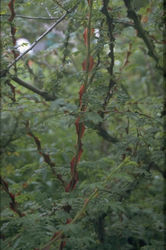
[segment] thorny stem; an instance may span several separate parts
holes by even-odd
[[[11,205],[10,209],[12,206],[15,212],[16,213],[17,213],[19,217],[23,217],[25,215],[23,214],[22,213],[19,209],[18,210],[15,200],[15,198],[11,196],[13,195],[9,192],[8,187],[7,188],[4,181],[1,177],[0,175],[0,182],[4,190],[9,196],[11,200],[11,203],[8,203]]]
[[[87,30],[88,28],[87,41],[87,49],[86,66],[86,75],[84,84],[83,93],[84,94],[86,92],[88,83],[89,76],[88,72],[89,73],[90,60],[91,50],[91,24],[92,14],[93,4],[93,0],[90,0],[89,3],[89,14],[88,25]],[[75,161],[74,166],[73,177],[75,176],[76,172],[77,165],[77,161],[79,156],[79,153],[81,145],[81,135],[84,124],[85,123],[81,122],[80,125],[78,133],[77,145],[76,148]],[[81,110],[82,111],[86,110],[85,109],[85,105],[82,105]],[[70,190],[72,190],[74,182],[74,177],[73,180]]]

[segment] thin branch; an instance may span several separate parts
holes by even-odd
[[[45,91],[43,91],[26,82],[15,76],[11,76],[11,79],[16,82],[20,85],[34,92],[35,93],[36,93],[41,96],[47,101],[52,101],[56,100],[56,97],[52,95],[50,95]]]
[[[47,13],[50,18],[52,18],[52,17],[48,9],[44,4],[45,3],[41,3],[42,7],[43,6]]]
[[[19,15],[15,15],[15,18],[32,19],[43,20],[58,20],[58,18],[54,17],[40,17],[42,16],[37,17],[29,16]],[[7,16],[7,17],[11,15],[7,14],[2,14],[4,15],[0,15],[0,17]]]
[[[66,11],[66,10],[62,5],[62,4],[58,2],[60,1],[55,0],[52,1],[55,2],[61,9]]]
[[[9,71],[10,68],[17,62],[35,46],[36,46],[37,43],[41,40],[50,32],[63,20],[64,20],[67,15],[73,12],[81,1],[82,0],[78,1],[76,5],[71,9],[69,10],[62,16],[46,31],[28,48],[25,52],[20,55],[11,63],[6,67],[8,68],[2,71],[0,77],[1,77],[5,76],[6,72]]]
[[[58,20],[58,18],[56,17],[51,17],[53,16],[48,17],[44,17],[40,16],[36,17],[31,16],[17,15],[16,13],[15,18],[31,19],[34,20],[32,19],[41,20],[47,20],[49,21],[54,20]],[[126,20],[122,19],[114,19],[115,24],[116,23],[119,23],[124,25],[126,26],[130,26],[134,27],[134,23],[132,23]],[[8,17],[11,15],[8,14],[1,14],[0,17],[6,17],[4,16]]]
[[[122,24],[125,26],[129,26],[134,27],[134,23],[126,20],[124,19],[113,19],[113,22],[117,23]]]
[[[67,11],[59,20],[58,18],[58,21],[54,23],[51,27],[40,36],[28,49],[20,55],[11,63],[7,66],[7,70],[8,70],[17,62],[26,54],[31,50],[32,50],[33,47],[37,45],[36,44],[40,41],[53,29],[63,20],[64,20],[68,13]]]

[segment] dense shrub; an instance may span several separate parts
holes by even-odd
[[[1,181],[1,249],[32,250],[66,249],[121,250],[154,250],[165,249],[164,243],[163,182],[166,175],[164,167],[165,144],[164,121],[166,106],[163,110],[163,21],[164,17],[162,1],[136,1],[126,0],[122,1],[94,0],[37,1],[28,0],[10,1],[4,0],[1,4],[2,37],[1,42],[2,51],[1,90]],[[20,45],[15,41],[20,38],[26,38],[30,42]]]

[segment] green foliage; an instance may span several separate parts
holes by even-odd
[[[156,4],[152,1],[133,1],[133,8],[130,1],[103,1],[98,0],[80,1],[72,0],[56,1],[10,1],[4,0],[1,4],[2,37],[1,42],[2,51],[1,92],[1,147],[0,151],[1,163],[1,219],[0,224],[2,249],[15,250],[83,249],[104,250],[151,250],[164,249],[164,215],[163,211],[164,197],[163,183],[166,175],[164,166],[165,152],[165,132],[163,128],[163,108],[162,71],[163,64],[161,0]],[[15,39],[26,37],[32,45],[41,36],[42,38],[33,49],[33,54],[27,54],[18,60]],[[47,35],[41,35],[61,18],[65,13],[66,15]],[[139,17],[140,25],[136,31],[134,21]],[[88,69],[83,62],[89,63],[92,68]],[[92,34],[84,33],[87,26]],[[17,56],[17,64],[10,65]],[[8,19],[13,15],[13,21]]]

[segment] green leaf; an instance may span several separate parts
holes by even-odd
[[[98,113],[94,112],[89,112],[86,116],[85,122],[86,121],[90,121],[94,123],[94,124],[98,124],[99,122],[103,122],[103,119]]]
[[[119,179],[123,179],[129,182],[132,182],[133,181],[133,177],[130,175],[124,172],[120,172],[116,173],[112,176],[115,178]]]
[[[125,212],[125,210],[121,204],[121,202],[117,201],[111,201],[109,204],[111,208],[114,212],[117,212],[119,210]]]
[[[164,243],[163,242],[152,239],[149,241],[153,244],[151,245],[158,246],[164,246]]]

